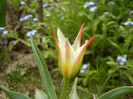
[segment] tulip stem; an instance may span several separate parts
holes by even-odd
[[[65,99],[66,91],[69,85],[69,83],[70,79],[66,78],[64,78],[64,82],[63,87],[61,94],[60,99]]]

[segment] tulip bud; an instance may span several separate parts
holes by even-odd
[[[58,41],[57,39],[54,32],[52,28],[52,25],[51,27],[52,33],[55,40],[56,45],[58,52],[58,66],[61,73],[63,77],[67,78],[71,78],[76,75],[76,74],[79,70],[82,64],[82,61],[87,48],[90,43],[93,39],[97,37],[98,36],[93,36],[90,40],[86,40],[85,44],[84,44],[81,46],[80,47],[81,41],[81,35],[82,29],[84,25],[83,23],[78,34],[75,40],[73,45],[70,44],[67,38],[65,38],[65,37],[62,32],[61,32],[59,28],[57,29],[57,33]]]

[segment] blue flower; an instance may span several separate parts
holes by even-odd
[[[32,36],[35,36],[37,32],[36,30],[32,30],[28,32],[27,33],[26,35],[29,39],[31,35],[32,33]]]
[[[20,18],[19,21],[21,22],[26,20],[24,18]]]
[[[25,2],[24,1],[20,1],[20,5],[25,5]]]
[[[104,12],[105,15],[109,15],[109,12]]]
[[[88,10],[92,12],[97,11],[97,7],[95,6],[93,7],[92,7]]]
[[[133,25],[133,22],[131,21],[127,21],[125,22],[124,23],[125,26]]]
[[[33,18],[33,15],[29,15],[31,14],[27,15],[26,16],[19,19],[20,22],[25,21],[29,19]]]
[[[108,3],[111,4],[113,7],[115,4],[115,2],[111,1]]]
[[[8,33],[7,29],[6,31],[5,29],[3,32],[3,35],[7,35]]]
[[[84,70],[80,70],[81,75],[82,74],[86,74],[86,71]]]
[[[45,5],[44,3],[43,8],[50,7],[52,5],[49,3],[46,4]]]
[[[51,15],[50,14],[46,14],[45,17],[49,18]]]
[[[33,18],[34,23],[35,21],[39,21],[38,18]]]
[[[86,8],[90,6],[93,6],[95,3],[92,1],[88,2],[86,2],[83,7]]]
[[[31,14],[27,15],[23,18],[26,20],[31,19],[29,18],[33,18],[33,15],[29,15]]]
[[[119,65],[124,65],[124,64],[127,60],[127,59],[121,56],[118,56],[116,60],[118,66]]]
[[[127,61],[126,58],[122,58],[121,60],[122,62],[126,62]]]
[[[37,33],[37,31],[36,30],[32,30],[32,32]]]
[[[123,57],[122,56],[118,56],[117,59],[117,60],[121,60]]]
[[[83,69],[87,69],[88,65],[87,64],[83,64],[82,67]]]
[[[64,16],[63,16],[59,19],[64,20]]]
[[[4,27],[0,27],[0,31],[3,31],[5,28]]]

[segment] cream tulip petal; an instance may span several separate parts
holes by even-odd
[[[61,30],[58,28],[57,31],[57,35],[59,43],[62,44],[62,42],[64,46],[64,43],[65,45],[66,39]]]
[[[75,51],[80,47],[81,41],[81,37],[82,29],[84,25],[83,23],[76,38],[73,45],[72,46]]]
[[[92,40],[98,36],[94,36],[88,40],[86,40],[85,44],[80,47],[78,51],[78,56],[76,58],[74,65],[73,64],[71,72],[70,76],[71,76],[75,75],[78,71],[81,65],[82,61],[83,58],[87,48]],[[77,65],[78,64],[80,65]]]
[[[72,47],[70,43],[69,44],[69,48],[70,60],[71,67],[70,68],[74,65],[76,58],[76,53],[75,53],[73,48]],[[69,73],[71,71],[69,68]]]
[[[70,69],[73,63],[74,65],[75,61],[75,54],[73,49],[71,45],[68,40],[67,38],[66,40],[66,44],[65,42],[66,48],[66,54],[65,59],[66,57],[64,67],[65,68],[65,72],[63,71],[65,77],[69,77],[70,71]]]
[[[59,45],[61,49],[60,52],[61,52],[61,56],[62,60],[61,58],[62,62],[60,65],[58,62],[58,66],[59,66],[61,70],[61,74],[63,75],[65,70],[64,65],[65,67],[66,55],[65,51],[66,52],[65,50],[67,50],[63,47],[65,46]],[[59,61],[59,60],[58,59],[58,61]]]
[[[63,56],[62,55],[63,53],[61,48],[61,44],[60,46],[59,44],[56,37],[52,27],[51,25],[51,29],[55,42],[58,53],[58,58],[59,62],[58,60],[58,65],[61,72],[61,67],[63,63],[62,62],[63,57],[62,59]]]

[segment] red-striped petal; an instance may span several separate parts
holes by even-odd
[[[80,53],[77,58],[77,59],[74,64],[72,68],[72,72],[71,70],[72,74],[73,75],[74,75],[78,72],[79,68],[80,67],[76,67],[79,65],[76,64],[79,64],[80,65],[82,62],[83,57],[87,48],[92,40],[98,36],[93,36],[91,39],[87,40],[85,44],[84,44],[82,49],[81,49]],[[79,62],[80,62],[81,63],[79,63]],[[73,72],[74,72],[74,73],[73,74]]]
[[[75,50],[80,47],[81,43],[81,35],[84,24],[85,23],[83,23],[76,38],[73,45],[73,49]]]
[[[62,71],[60,65],[62,65],[62,55],[60,47],[57,39],[53,30],[52,25],[51,26],[51,30],[55,41],[58,52],[58,60],[60,64],[59,66],[60,72],[61,70]],[[62,73],[62,72],[61,72],[61,73]]]

